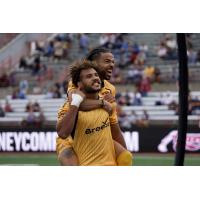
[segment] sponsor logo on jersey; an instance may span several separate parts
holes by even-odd
[[[104,129],[109,126],[110,126],[110,124],[108,120],[110,118],[107,118],[106,121],[102,122],[102,124],[101,125],[94,128],[88,128],[85,130],[85,134],[89,134],[102,131]]]

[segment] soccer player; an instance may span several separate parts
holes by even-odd
[[[110,83],[106,80],[110,80],[112,72],[114,65],[114,57],[110,50],[102,48],[93,49],[89,54],[86,59],[92,61],[96,62],[100,70],[100,72],[104,80],[103,83],[103,87],[99,93],[104,99],[112,103],[112,106],[115,106],[115,87]],[[114,110],[115,115],[115,123],[111,123],[111,130],[114,141],[115,151],[116,151],[117,161],[118,165],[132,165],[132,154],[126,150],[126,145],[119,126],[117,118],[116,110]],[[59,160],[62,165],[74,165],[77,161],[75,157],[73,157],[73,152],[71,147],[73,142],[70,136],[66,139],[62,141],[59,137],[57,140],[57,151]],[[96,109],[102,107],[102,101],[98,100],[85,99],[81,104],[79,110],[86,111]],[[71,100],[71,92],[77,87],[70,82],[68,89],[68,96]],[[61,119],[61,116],[65,115],[66,110],[64,105],[61,109],[58,114],[58,119]],[[105,102],[104,109],[109,109],[109,104]],[[61,120],[58,120],[58,124],[59,124]]]
[[[99,92],[102,86],[102,82],[99,76],[97,64],[89,61],[84,61],[79,63],[75,63],[70,70],[72,81],[72,83],[78,88],[72,91],[72,101],[67,103],[65,109],[66,109],[66,113],[61,122],[58,126],[60,125],[61,127],[58,132],[59,137],[63,139],[67,138],[71,135],[73,142],[72,146],[78,160],[78,164],[81,166],[113,166],[117,165],[115,151],[112,137],[110,124],[113,123],[113,116],[112,112],[108,112],[104,109],[100,108],[85,112],[79,110],[80,105],[84,99],[92,99],[96,100],[100,99]],[[101,99],[104,105],[107,101]]]

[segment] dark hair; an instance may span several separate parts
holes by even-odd
[[[97,59],[100,55],[102,53],[110,53],[112,52],[108,49],[104,48],[96,48],[92,50],[91,50],[87,56],[86,55],[86,60],[93,61]]]
[[[89,69],[93,68],[98,74],[101,80],[102,80],[101,72],[100,72],[98,67],[95,62],[90,61],[86,60],[82,60],[84,61],[78,61],[75,63],[71,65],[70,70],[70,74],[72,81],[72,82],[77,88],[78,84],[79,80],[80,82],[80,74],[82,70]]]

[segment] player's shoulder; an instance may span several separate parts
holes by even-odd
[[[104,87],[107,88],[114,90],[115,90],[115,86],[108,81],[106,80],[104,80]]]
[[[65,111],[69,109],[69,102],[67,100],[63,103],[64,104],[60,106],[59,111],[60,112]]]
[[[69,93],[72,89],[73,90],[77,88],[72,82],[72,80],[70,80],[68,84],[68,88],[67,90]]]

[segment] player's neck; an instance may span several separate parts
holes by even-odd
[[[98,93],[85,93],[86,97],[86,99],[98,99]]]

